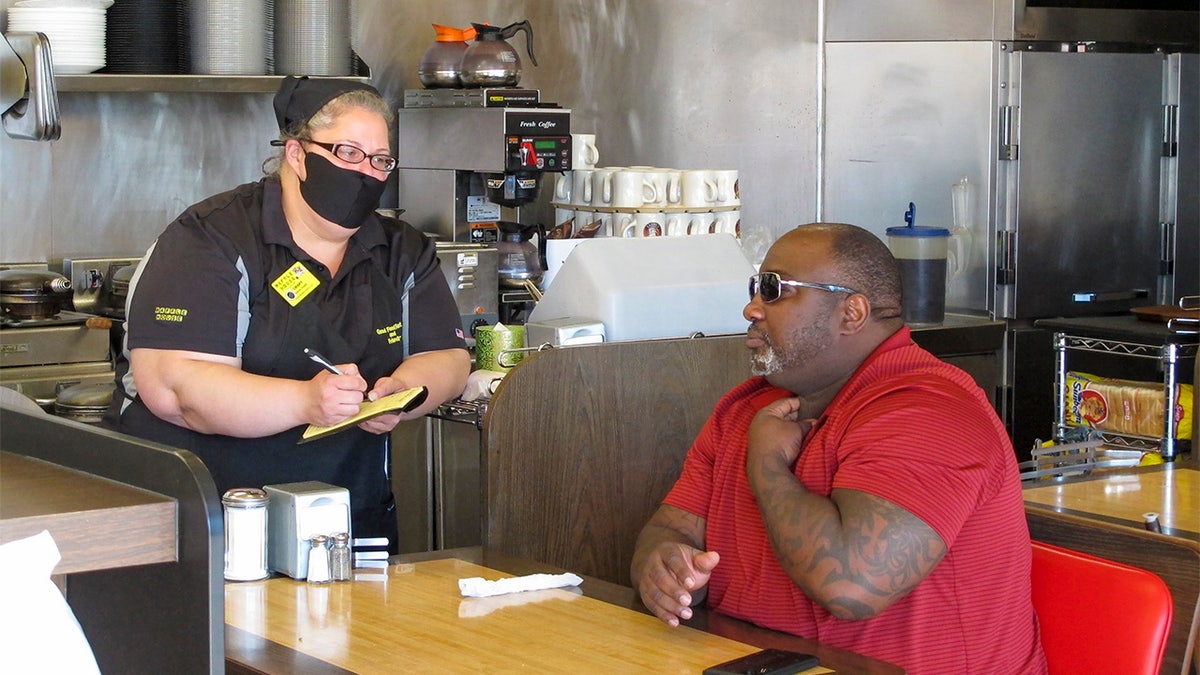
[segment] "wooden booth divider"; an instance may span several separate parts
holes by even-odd
[[[505,377],[494,397],[485,421],[483,545],[626,586],[630,585],[629,568],[637,535],[677,477],[688,448],[722,395],[749,376],[749,356],[743,335],[620,342],[552,349],[530,354]]]

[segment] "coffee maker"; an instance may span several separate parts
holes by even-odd
[[[540,92],[531,89],[497,88],[493,89],[426,89],[405,91],[405,105],[397,112],[397,143],[399,203],[405,210],[405,221],[445,242],[499,246],[505,237],[499,223],[521,223],[520,208],[536,199],[543,175],[571,170],[570,110],[553,103],[540,101]],[[498,301],[501,322],[514,321],[533,298],[526,289],[501,282]]]

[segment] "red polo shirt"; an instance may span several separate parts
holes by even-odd
[[[707,603],[714,609],[774,629],[803,636],[901,665],[911,673],[1045,673],[1046,667],[1031,599],[1030,578],[1031,550],[1014,450],[988,399],[968,374],[939,360],[913,343],[906,327],[884,342],[861,366],[833,400],[808,437],[794,472],[808,490],[827,497],[835,487],[858,490],[889,500],[922,519],[942,537],[949,552],[925,581],[877,617],[859,621],[839,620],[808,598],[790,579],[775,557],[744,472],[749,422],[763,406],[791,394],[752,377],[721,399],[687,456],[681,476],[664,502],[707,519],[707,547],[722,556],[709,584]]]

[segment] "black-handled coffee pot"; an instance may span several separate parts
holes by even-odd
[[[517,52],[506,40],[514,36],[519,31],[525,31],[527,40],[527,52],[533,65],[538,65],[533,52],[533,34],[529,21],[525,20],[502,28],[484,24],[472,23],[476,31],[475,40],[471,42],[463,56],[460,71],[460,77],[463,84],[469,87],[490,87],[517,86],[521,75],[521,61]]]

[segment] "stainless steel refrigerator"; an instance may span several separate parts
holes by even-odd
[[[1197,216],[1200,138],[1196,11],[1149,12],[1137,10],[1083,8],[1088,3],[936,3],[899,9],[854,0],[830,6],[824,64],[822,219],[858,223],[882,236],[887,227],[901,224],[908,202],[917,203],[918,223],[955,229],[959,271],[948,280],[947,310],[985,313],[1007,321],[1004,380],[997,398],[1018,449],[1053,432],[1053,359],[1049,333],[1033,326],[1038,318],[1124,313],[1134,306],[1172,303],[1180,296],[1200,293],[1200,220]],[[951,186],[964,180],[971,188],[966,210],[955,214]]]

